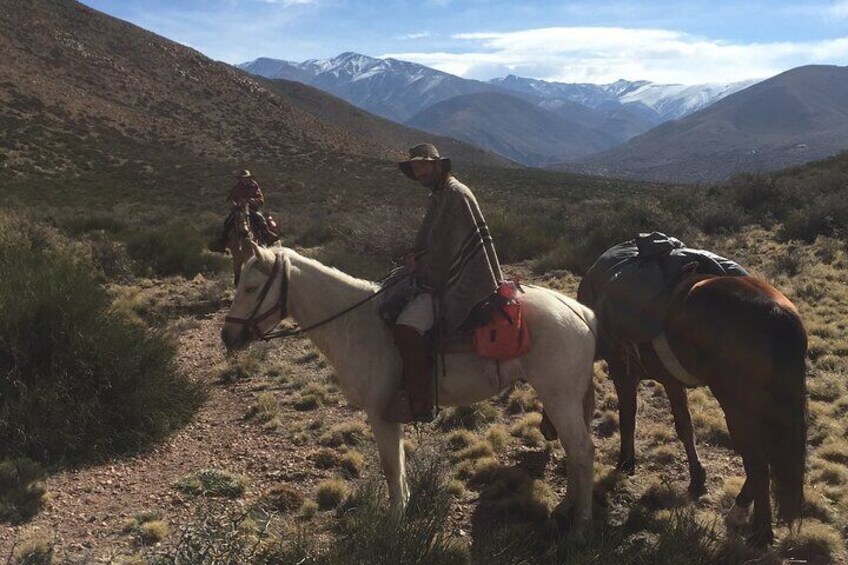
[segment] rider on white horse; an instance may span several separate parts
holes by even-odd
[[[503,278],[491,236],[476,199],[470,189],[450,174],[450,159],[440,157],[437,147],[430,144],[421,144],[409,149],[409,159],[398,164],[406,176],[431,190],[427,211],[411,252],[406,257],[406,267],[411,273],[420,292],[402,310],[394,326],[394,340],[400,351],[403,363],[403,385],[391,402],[386,417],[397,422],[430,421],[434,418],[431,362],[425,334],[435,326],[437,314],[447,333],[454,334],[468,321],[473,309],[494,294]],[[434,302],[437,298],[438,314]]]

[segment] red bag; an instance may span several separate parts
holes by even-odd
[[[504,281],[498,289],[498,294],[506,300],[506,304],[493,312],[492,319],[486,324],[476,329],[474,335],[474,344],[476,353],[485,358],[502,361],[524,356],[529,350],[531,343],[529,331],[523,317],[523,306],[519,298],[517,285],[510,281]]]

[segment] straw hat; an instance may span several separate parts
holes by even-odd
[[[236,173],[236,178],[251,178],[251,174],[249,170],[245,169]]]

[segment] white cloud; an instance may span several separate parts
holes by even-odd
[[[433,35],[430,31],[425,31],[423,32],[418,32],[403,34],[397,37],[400,39],[405,40],[413,40],[427,38]]]
[[[839,19],[848,19],[848,0],[840,0],[835,2],[831,5],[827,11],[829,15]]]
[[[842,38],[805,42],[737,43],[699,37],[671,30],[643,28],[597,27],[554,27],[503,33],[466,33],[455,35],[454,39],[460,42],[457,52],[421,53],[396,53],[384,55],[399,59],[413,61],[464,77],[486,79],[510,73],[538,78],[568,82],[610,82],[622,78],[633,80],[639,79],[686,84],[765,78],[796,66],[815,63],[843,64],[848,58],[848,36]]]

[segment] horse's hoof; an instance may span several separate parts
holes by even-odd
[[[760,548],[766,548],[774,544],[775,539],[773,531],[770,526],[767,528],[755,530],[747,540],[748,544],[753,547]]]
[[[741,506],[734,504],[725,517],[725,523],[728,528],[733,531],[737,531],[748,523],[749,508],[747,507]]]
[[[635,473],[635,460],[631,459],[625,461],[619,460],[615,468],[616,471],[624,473],[632,477]]]
[[[697,499],[706,494],[707,490],[706,486],[704,482],[690,482],[688,489],[689,494],[693,499]]]

